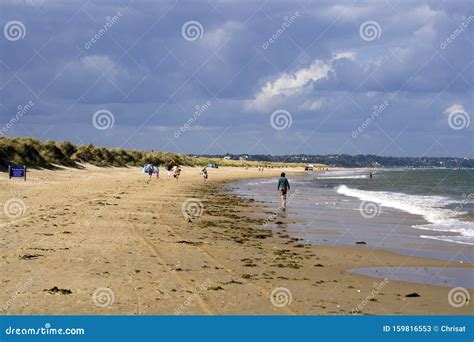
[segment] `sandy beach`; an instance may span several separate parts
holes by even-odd
[[[407,266],[459,267],[460,263],[415,257],[361,247],[333,247],[309,245],[289,236],[284,229],[263,229],[264,220],[253,216],[265,210],[261,204],[226,193],[222,188],[225,183],[255,177],[276,177],[282,169],[265,170],[263,174],[254,169],[224,168],[209,171],[209,182],[203,181],[198,168],[184,167],[179,182],[167,176],[162,168],[160,181],[154,178],[149,182],[139,168],[102,168],[86,165],[84,169],[34,170],[28,174],[28,180],[11,180],[3,173],[0,182],[0,202],[4,208],[0,216],[0,255],[1,279],[0,308],[3,314],[170,315],[213,314],[290,315],[402,314],[406,315],[431,314],[464,315],[473,313],[472,301],[459,308],[447,303],[450,288],[378,279],[351,273],[346,270],[360,267]],[[184,217],[181,206],[189,199],[194,203],[202,203],[202,215]],[[280,302],[270,301],[270,293],[284,289]],[[473,267],[465,262],[462,267]],[[294,175],[296,171],[285,170]]]

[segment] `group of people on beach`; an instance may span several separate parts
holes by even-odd
[[[153,174],[156,174],[156,178],[159,179],[159,170],[158,166],[153,165],[152,163],[149,163],[145,165],[143,170],[144,172],[145,173],[149,175],[149,178],[147,182],[150,182],[152,178]]]
[[[290,189],[290,185],[285,173],[281,172],[277,185],[277,189],[280,195],[281,201],[281,206],[284,210],[287,205],[287,194]],[[178,181],[182,170],[180,166],[175,163],[174,160],[170,160],[167,165],[166,168],[169,177],[173,176]],[[156,174],[156,178],[159,179],[159,167],[152,164],[153,163],[149,163],[145,165],[144,172],[149,175],[148,183],[152,178],[153,174]],[[207,181],[208,177],[208,171],[206,166],[202,168],[200,173],[202,176],[204,181]],[[263,172],[264,167],[259,165],[258,170],[259,172]],[[372,179],[373,177],[373,172],[369,172],[369,178]]]
[[[278,181],[277,185],[277,189],[279,192],[281,200],[281,206],[284,210],[287,205],[287,193],[290,189],[290,185],[285,173],[282,172]],[[172,174],[177,181],[181,173],[181,167],[175,164],[174,160],[170,160],[166,167],[168,173],[168,177],[171,177]],[[149,163],[145,165],[144,172],[149,175],[148,183],[152,178],[153,174],[156,174],[157,179],[159,179],[159,167],[152,164],[153,163]],[[205,182],[208,178],[208,171],[206,165],[200,172]],[[373,173],[371,170],[369,173],[369,179],[373,179]],[[260,166],[258,168],[258,172],[263,172],[264,167]]]
[[[168,176],[169,179],[171,176],[178,181],[181,174],[182,169],[179,165],[175,164],[174,160],[170,160],[167,165],[166,168]],[[147,181],[148,184],[151,181],[153,174],[156,174],[156,178],[158,179],[160,178],[159,173],[159,165],[154,165],[152,162],[148,163],[144,166],[144,171],[147,175],[148,173],[149,178]],[[208,174],[207,167],[205,167],[201,170],[201,174],[205,182],[208,178]]]
[[[261,166],[257,166],[258,170],[258,172],[263,172],[265,168],[269,169],[273,169],[275,167],[272,165],[259,165]]]
[[[290,189],[290,185],[285,173],[282,172],[278,181],[277,188],[280,194],[281,202],[281,207],[286,209],[287,201],[287,193]],[[169,177],[173,176],[178,181],[181,174],[181,167],[175,164],[174,160],[170,160],[167,165],[166,168]],[[146,183],[149,183],[155,173],[157,179],[159,179],[159,166],[154,164],[150,162],[145,165],[144,170],[145,173],[148,174],[149,178]],[[206,166],[201,171],[204,181],[207,181],[208,177],[208,171]],[[259,167],[259,172],[263,172],[263,167]]]
[[[286,208],[287,202],[287,193],[290,189],[290,185],[285,173],[282,172],[278,181],[277,188],[280,194],[282,208]],[[174,160],[170,160],[166,167],[168,177],[171,177],[171,175],[178,181],[182,171],[179,165],[175,164]],[[145,164],[144,171],[147,175],[148,173],[149,178],[146,183],[149,183],[155,173],[157,179],[161,178],[160,177],[159,165],[154,165],[152,162]],[[204,181],[207,181],[208,177],[208,171],[206,166],[201,171]],[[259,167],[259,172],[263,172],[263,167]]]
[[[179,165],[175,164],[174,160],[170,160],[167,165],[166,169],[169,177],[174,176],[172,177],[179,181],[179,178],[181,174],[182,169],[181,168]]]
[[[176,180],[178,180],[181,173],[181,168],[180,166],[175,164],[174,160],[170,160],[166,167],[167,172],[169,177],[173,176]],[[151,180],[154,173],[155,174],[157,179],[161,178],[160,177],[159,165],[155,165],[151,162],[146,164],[144,168],[144,172],[149,175],[148,184]]]

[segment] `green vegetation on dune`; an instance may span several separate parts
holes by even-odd
[[[248,161],[223,160],[219,158],[193,157],[186,155],[167,152],[151,152],[113,148],[98,147],[91,144],[77,145],[68,142],[42,141],[32,138],[20,138],[0,137],[0,169],[6,170],[9,164],[21,164],[33,168],[45,168],[54,169],[56,165],[74,167],[80,167],[80,164],[85,163],[103,167],[120,166],[141,166],[150,162],[157,165],[164,165],[170,160],[174,160],[176,164],[187,166],[203,166],[211,163],[215,163],[221,166],[254,166],[266,164],[276,167],[284,166],[289,167],[302,166],[305,164],[299,163],[279,163]]]

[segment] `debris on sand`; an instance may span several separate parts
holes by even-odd
[[[256,277],[256,274],[243,274],[242,277],[244,279],[252,279]]]
[[[200,245],[204,244],[201,242],[197,242],[184,240],[179,240],[181,241],[177,241],[176,243],[183,244],[193,245],[194,246]]]
[[[208,290],[218,291],[220,290],[224,290],[224,288],[220,286],[210,286],[212,287],[208,287]]]
[[[414,292],[414,293],[407,294],[405,297],[421,297],[418,293]]]
[[[35,259],[44,255],[39,254],[26,254],[21,256],[20,255],[20,259],[27,260]]]
[[[59,288],[56,286],[52,287],[54,288],[48,289],[43,290],[51,294],[55,294],[66,295],[72,294],[72,291],[69,289],[63,289]]]
[[[232,280],[226,282],[222,282],[220,283],[224,285],[235,284],[243,284],[242,282],[238,281],[236,281],[232,279]]]

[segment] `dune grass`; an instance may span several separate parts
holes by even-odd
[[[261,165],[267,165],[271,167],[302,167],[306,164],[298,163],[279,163],[252,161],[225,160],[217,158],[193,157],[187,155],[168,152],[130,150],[118,148],[107,148],[95,146],[91,144],[78,145],[65,141],[58,142],[50,141],[45,142],[32,138],[20,138],[0,137],[0,169],[5,171],[10,164],[20,164],[32,168],[42,168],[53,169],[59,166],[78,167],[85,163],[103,167],[141,166],[150,162],[156,165],[163,165],[172,160],[178,165],[191,166],[203,166],[213,162],[221,166],[231,166],[240,167],[244,166],[255,167]]]

